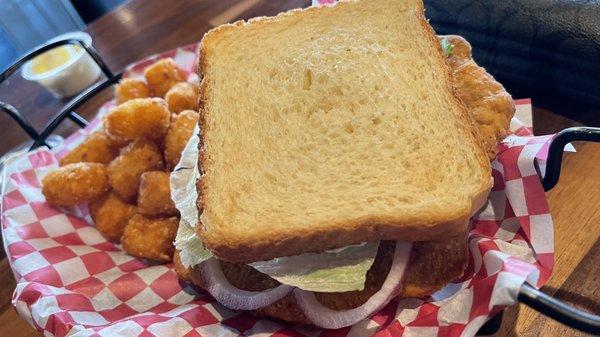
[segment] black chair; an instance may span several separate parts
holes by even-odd
[[[464,36],[473,46],[473,58],[499,80],[515,98],[531,97],[535,105],[591,126],[600,126],[600,0],[508,0],[504,1],[490,0],[475,1],[463,0],[426,0],[426,14],[438,34],[456,34]]]

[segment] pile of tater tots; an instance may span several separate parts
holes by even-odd
[[[108,239],[116,243],[121,242],[124,250],[132,255],[151,260],[162,261],[171,261],[174,253],[173,243],[178,226],[179,214],[170,197],[169,175],[179,160],[181,153],[193,131],[198,119],[198,85],[185,82],[185,77],[172,59],[168,58],[157,61],[144,70],[144,79],[125,78],[115,87],[115,98],[118,105],[109,111],[103,120],[103,127],[92,133],[79,145],[60,159],[60,167],[48,173],[42,181],[42,191],[48,203],[57,206],[71,206],[83,203],[88,203],[91,216],[98,230]]]

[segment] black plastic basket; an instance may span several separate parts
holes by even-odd
[[[62,45],[69,44],[79,45],[89,54],[101,69],[106,77],[104,81],[95,84],[75,97],[48,121],[40,133],[11,105],[0,101],[0,108],[16,121],[33,141],[30,150],[46,144],[48,138],[65,118],[69,118],[80,127],[84,127],[89,123],[74,111],[96,94],[119,81],[122,75],[121,73],[114,75],[93,47],[85,44],[81,39],[66,39],[40,46],[30,51],[0,74],[0,84],[22,66],[25,62],[46,51]],[[576,309],[569,305],[548,295],[524,282],[519,291],[518,296],[519,301],[563,324],[584,332],[600,336],[600,316]],[[535,161],[537,171],[545,191],[551,190],[558,182],[561,170],[561,165],[564,148],[568,143],[575,141],[583,141],[600,142],[600,128],[586,127],[571,127],[558,132],[552,140],[549,149],[545,172],[540,172],[539,167]],[[489,320],[479,331],[477,335],[491,335],[498,331],[502,322],[502,311]]]

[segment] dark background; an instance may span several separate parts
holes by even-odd
[[[504,1],[490,0],[477,1],[457,0],[426,0],[426,14],[438,34],[458,34],[464,36],[473,46],[474,59],[498,79],[515,98],[531,97],[535,105],[590,125],[600,126],[600,1],[564,0],[508,0]]]

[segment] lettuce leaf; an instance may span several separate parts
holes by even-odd
[[[365,289],[366,273],[372,265],[378,250],[379,242],[369,242],[359,245],[355,245],[321,253],[310,253],[294,256],[277,258],[269,261],[264,261],[248,264],[259,271],[268,275],[283,284],[292,285],[304,290],[320,292],[341,292]]]
[[[454,45],[449,42],[447,38],[443,38],[440,43],[445,57],[447,57],[451,56],[454,46]]]

